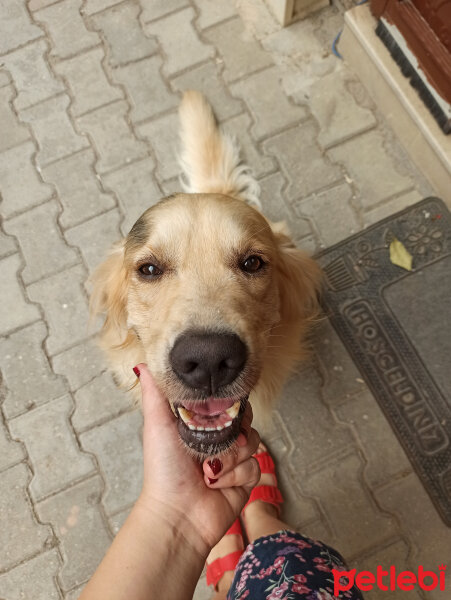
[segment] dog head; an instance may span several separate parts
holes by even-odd
[[[129,348],[139,351],[132,359],[146,362],[177,418],[180,436],[186,445],[199,455],[211,455],[227,450],[239,434],[241,418],[249,395],[259,387],[265,386],[270,394],[274,393],[299,355],[301,333],[316,312],[316,298],[319,270],[315,263],[296,248],[279,224],[272,225],[256,210],[240,200],[218,194],[178,194],[165,199],[145,212],[93,276],[92,310],[106,314],[102,335],[115,363],[124,361]],[[130,374],[133,363],[124,365]]]

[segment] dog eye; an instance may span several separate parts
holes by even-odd
[[[144,264],[140,266],[138,270],[141,275],[142,276],[147,279],[155,279],[162,275],[163,271],[154,265],[152,264]]]
[[[259,256],[255,255],[251,255],[242,263],[241,268],[244,272],[249,273],[254,273],[260,270],[265,264]]]

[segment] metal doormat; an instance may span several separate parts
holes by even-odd
[[[323,251],[316,257],[326,275],[322,303],[327,315],[373,393],[445,523],[451,525],[451,215],[443,202],[436,198],[428,198]],[[413,258],[411,272],[395,265],[390,260],[390,244],[398,239]]]

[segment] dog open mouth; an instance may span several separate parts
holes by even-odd
[[[230,447],[239,435],[242,418],[246,407],[247,397],[239,399],[235,398],[219,398],[211,397],[202,401],[186,401],[182,404],[178,404],[174,406],[178,420],[178,431],[184,443],[192,450],[203,455],[212,455],[220,453]]]

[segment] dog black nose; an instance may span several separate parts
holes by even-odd
[[[246,361],[247,353],[246,347],[239,337],[234,334],[199,333],[189,332],[179,336],[175,342],[169,357],[172,368],[181,380],[192,388],[201,389],[210,395],[214,395],[218,388],[234,381],[242,370]]]

